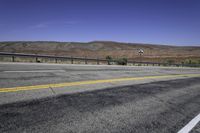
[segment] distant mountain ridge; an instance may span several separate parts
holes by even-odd
[[[106,56],[110,56],[114,58],[118,58],[125,57],[129,59],[132,59],[137,61],[139,59],[138,50],[139,49],[143,49],[144,51],[143,57],[142,57],[144,61],[152,61],[163,62],[166,60],[174,60],[178,62],[184,61],[189,59],[194,60],[200,60],[200,47],[196,46],[179,46],[159,45],[151,44],[129,43],[118,42],[106,41],[94,41],[86,43],[78,42],[65,42],[43,41],[17,41],[15,42],[0,42],[0,52],[23,53],[33,54],[52,55],[66,56],[83,57],[106,58]]]

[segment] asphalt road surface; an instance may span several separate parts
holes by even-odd
[[[193,68],[143,67],[102,66],[68,65],[38,64],[10,63],[0,63],[0,132],[27,133],[31,132],[36,133],[43,133],[50,132],[54,133],[83,132],[122,132],[151,133],[175,133],[179,131],[186,125],[196,116],[200,113],[200,69]],[[190,131],[194,133],[199,133],[199,123]],[[42,85],[49,86],[49,88],[42,88]],[[19,89],[25,85],[26,90]],[[121,78],[119,81],[113,80]],[[62,85],[61,88],[56,86]],[[72,82],[76,83],[68,85]],[[10,89],[15,90],[10,92]]]

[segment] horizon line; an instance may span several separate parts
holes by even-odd
[[[200,47],[200,44],[191,44],[193,45],[187,44],[174,44],[158,43],[152,43],[138,42],[134,42],[118,41],[105,40],[101,40],[85,41],[64,41],[48,40],[18,40],[14,41],[4,40],[2,41],[0,41],[0,43],[7,42],[50,42],[65,43],[86,43],[101,42],[108,42],[119,43],[128,44],[132,44],[147,45],[156,45],[169,46],[173,46],[171,47],[175,46],[176,48],[176,46],[181,47]]]

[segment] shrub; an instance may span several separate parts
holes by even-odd
[[[127,65],[127,61],[128,63],[127,58],[121,58],[116,60],[117,65]]]
[[[169,64],[170,65],[175,63],[175,61],[173,60],[167,60],[167,64]]]
[[[106,60],[108,61],[108,65],[110,65],[112,61],[112,57],[110,56],[106,56]]]

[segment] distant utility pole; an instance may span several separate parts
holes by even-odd
[[[140,65],[142,62],[142,54],[145,52],[141,49],[140,48],[138,52],[140,56]]]

